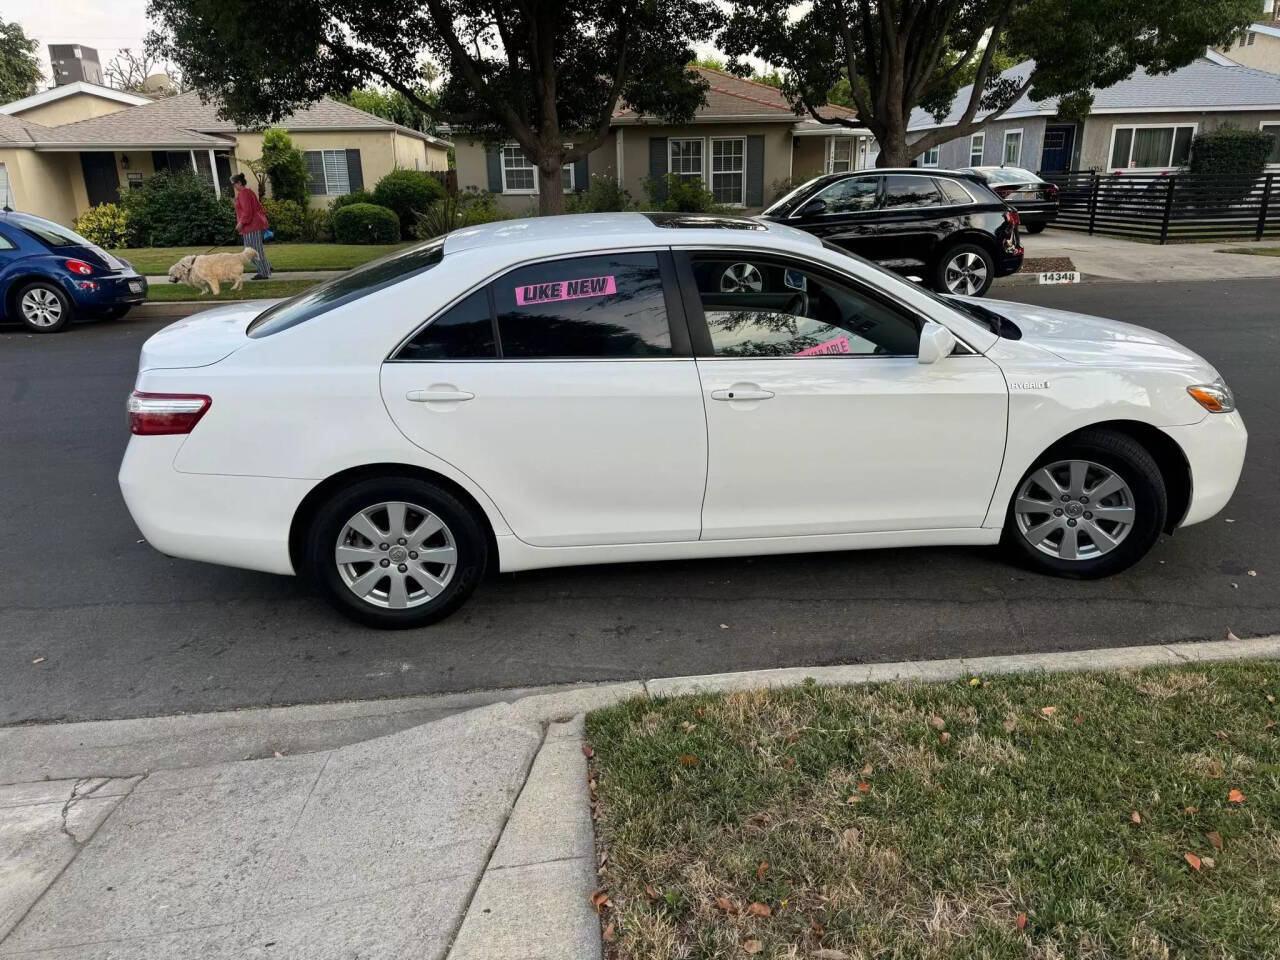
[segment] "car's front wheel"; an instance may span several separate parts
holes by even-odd
[[[983,296],[993,282],[995,271],[994,259],[983,247],[969,243],[962,243],[945,251],[937,261],[934,268],[933,288],[941,293],[974,296]]]
[[[1030,468],[1019,483],[1008,509],[1003,537],[1004,545],[1025,563],[1041,571],[1067,577],[1089,579],[1110,575],[1131,566],[1149,552],[1164,525],[1167,511],[1167,491],[1159,466],[1145,448],[1127,435],[1107,430],[1086,430],[1055,446]]]
[[[44,281],[36,281],[27,284],[18,291],[14,299],[18,319],[30,330],[37,333],[53,333],[63,330],[73,317],[74,309],[69,297],[55,284]]]
[[[339,611],[368,626],[397,629],[425,626],[449,616],[467,600],[483,574],[488,558],[488,541],[474,514],[451,493],[423,480],[408,478],[375,478],[358,482],[332,497],[317,511],[306,541],[306,563],[310,576]]]

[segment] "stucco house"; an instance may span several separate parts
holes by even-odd
[[[948,168],[1003,164],[1044,172],[1076,170],[1164,172],[1186,165],[1194,134],[1226,127],[1266,131],[1280,135],[1280,75],[1242,66],[1210,51],[1209,55],[1167,75],[1149,74],[1139,68],[1131,77],[1108,88],[1095,90],[1092,109],[1082,123],[1058,116],[1058,98],[1033,101],[1026,95],[997,120],[984,124],[980,132],[943,143],[916,157],[919,166]],[[967,104],[971,87],[960,90],[948,116],[940,123],[924,110],[914,110],[907,128],[912,135],[956,124]],[[1031,73],[1031,60],[1004,71],[1003,76],[1021,81]],[[1280,148],[1272,153],[1272,162],[1280,165]]]
[[[751,211],[760,209],[795,184],[825,172],[855,169],[875,164],[874,139],[867,130],[824,125],[798,116],[777,89],[707,68],[696,68],[709,85],[704,101],[691,123],[672,127],[653,117],[639,115],[623,103],[615,112],[606,140],[583,160],[563,168],[562,181],[565,192],[585,189],[592,174],[616,179],[639,203],[644,201],[646,179],[662,180],[669,172],[688,179],[699,178],[721,203]],[[456,136],[456,167],[459,189],[470,187],[496,194],[500,206],[511,212],[527,212],[537,203],[538,173],[516,143],[488,143]],[[853,110],[829,104],[828,113],[852,118]]]
[[[1256,22],[1241,33],[1235,43],[1230,46],[1217,48],[1219,53],[1242,65],[1280,74],[1280,11],[1276,11],[1270,22]]]
[[[233,173],[248,170],[246,162],[261,155],[262,132],[242,129],[218,117],[216,103],[204,103],[195,91],[155,100],[80,81],[57,87],[0,107],[0,204],[68,224],[89,206],[118,199],[120,187],[140,182],[157,170],[190,166],[221,194]],[[325,206],[331,198],[374,183],[394,168],[445,170],[450,142],[403,126],[327,98],[284,119],[279,125],[288,131],[308,163],[312,205]]]

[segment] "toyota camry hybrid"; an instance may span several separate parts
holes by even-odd
[[[672,214],[609,214],[508,221],[460,230],[351,271],[288,301],[221,307],[173,324],[146,341],[129,410],[132,433],[119,478],[129,509],[148,542],[165,554],[281,574],[306,574],[339,610],[369,625],[407,628],[439,620],[462,605],[486,570],[513,571],[577,564],[912,546],[1004,544],[1013,558],[1048,574],[1090,579],[1120,571],[1142,558],[1161,534],[1208,519],[1228,502],[1241,472],[1247,435],[1227,385],[1208,362],[1163,335],[1128,324],[1017,304],[942,297],[803,232],[764,220]]]

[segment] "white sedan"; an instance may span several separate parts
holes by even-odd
[[[1004,544],[1015,558],[1045,573],[1085,578],[1112,574],[1140,560],[1161,533],[1212,517],[1231,497],[1242,467],[1247,435],[1228,388],[1209,363],[1165,336],[1128,324],[1009,303],[944,299],[792,228],[750,219],[669,214],[610,214],[509,221],[460,231],[359,268],[285,302],[222,307],[173,324],[146,341],[129,407],[133,432],[119,476],[126,503],[147,541],[165,554],[282,574],[306,573],[338,609],[368,625],[409,628],[439,620],[462,605],[486,570],[512,571],[577,564],[912,546]]]

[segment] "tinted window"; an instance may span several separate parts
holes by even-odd
[[[695,259],[693,272],[716,357],[788,357],[807,358],[837,355],[917,356],[920,326],[914,318],[848,285],[829,279],[826,275],[778,262],[724,258]]]
[[[955,181],[940,178],[936,182],[949,204],[968,204],[973,202],[965,188]]]
[[[265,337],[311,319],[330,310],[431,268],[439,263],[443,256],[443,239],[399,251],[348,272],[295,297],[272,306],[254,319],[247,329],[248,335],[255,338]]]
[[[908,208],[942,204],[942,199],[932,179],[920,176],[902,175],[888,175],[886,179],[885,195],[883,209]]]
[[[482,288],[451,308],[420,332],[397,355],[398,360],[435,360],[496,358],[496,352],[487,291]]]
[[[655,253],[615,254],[548,261],[515,270],[492,283],[503,356],[508,359],[531,358],[584,358],[668,356],[672,351],[660,269]]]
[[[819,193],[816,198],[823,200],[826,204],[824,215],[848,213],[874,209],[877,202],[879,177],[871,177],[851,178],[837,182]]]

